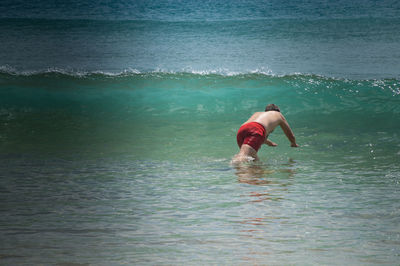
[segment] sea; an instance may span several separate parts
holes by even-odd
[[[400,255],[400,2],[396,0],[278,0],[89,0],[53,1],[1,0],[0,5],[0,265],[50,265],[67,266],[90,265],[399,265]],[[260,162],[233,165],[230,160],[239,150],[236,141],[237,130],[255,111],[262,111],[270,102],[278,105],[293,131],[300,147],[294,149],[279,126],[269,137],[278,147],[263,146],[259,151]]]

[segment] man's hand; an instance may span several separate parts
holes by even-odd
[[[267,139],[264,141],[265,144],[269,146],[274,146],[272,147],[279,145]]]

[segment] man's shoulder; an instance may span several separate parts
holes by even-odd
[[[279,112],[275,111],[269,111],[265,112],[256,112],[259,113],[260,115],[267,116],[273,116],[280,117],[283,115]]]
[[[256,118],[260,117],[261,116],[263,112],[256,112],[252,114],[251,118],[255,119]]]
[[[262,117],[266,119],[270,122],[276,123],[274,122],[279,122],[279,123],[285,119],[281,113],[276,111],[267,111],[269,112],[264,112],[264,115]]]

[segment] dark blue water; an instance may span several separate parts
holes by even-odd
[[[328,76],[358,78],[383,78],[398,77],[400,53],[398,47],[400,36],[400,9],[398,1],[337,1],[333,3],[326,1],[293,1],[287,2],[275,1],[135,1],[131,2],[117,1],[74,1],[69,3],[40,1],[35,2],[17,1],[5,1],[0,6],[1,21],[0,26],[2,48],[0,52],[0,65],[20,71],[32,71],[54,69],[77,71],[99,71],[120,72],[128,70],[143,71],[201,71],[224,73],[245,73],[254,71],[276,74],[317,74]]]

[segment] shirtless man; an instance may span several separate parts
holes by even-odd
[[[291,143],[291,147],[299,147],[297,143],[294,135],[284,116],[280,112],[279,107],[273,104],[270,104],[266,106],[265,112],[256,112],[241,126],[237,134],[237,142],[240,149],[239,153],[235,155],[232,161],[234,163],[249,161],[258,161],[257,150],[264,144],[271,146],[277,146],[277,144],[269,140],[268,141],[268,136],[278,125],[280,126]]]

